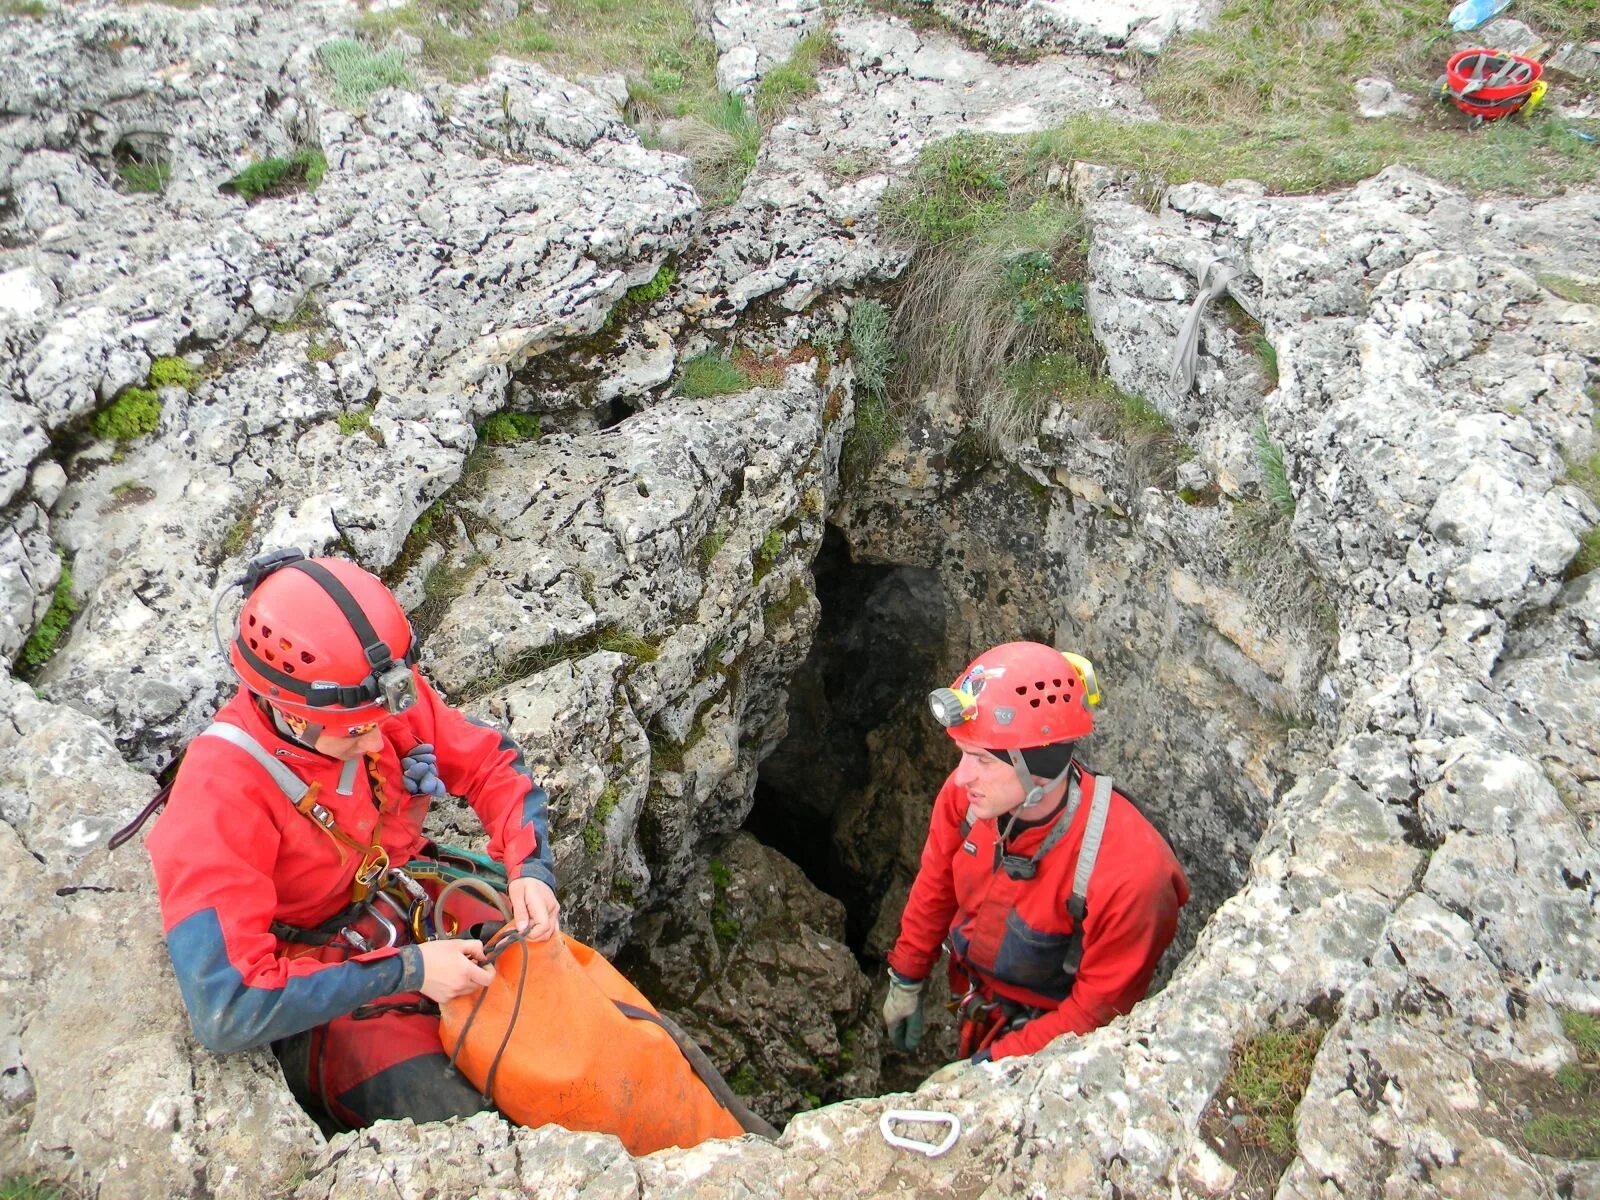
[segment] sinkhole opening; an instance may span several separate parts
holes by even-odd
[[[880,1018],[886,963],[918,865],[934,797],[959,757],[945,732],[929,716],[925,697],[987,645],[967,624],[973,606],[949,587],[940,571],[913,565],[854,561],[843,536],[830,526],[813,569],[821,617],[809,656],[788,682],[788,733],[761,763],[749,816],[667,905],[640,915],[618,965],[702,1042],[734,1088],[778,1126],[796,1112],[838,1100],[914,1088],[932,1071],[957,1057],[957,1034],[943,962],[934,969],[925,1008],[929,1030],[914,1054],[889,1047]],[[1284,720],[1217,673],[1211,644],[1151,651],[1136,629],[1148,616],[1106,610],[1079,629],[1047,623],[1010,634],[1080,650],[1096,661],[1107,699],[1078,755],[1090,772],[1108,774],[1171,845],[1187,876],[1192,894],[1148,994],[1163,987],[1217,907],[1238,889],[1273,800],[1291,784]]]

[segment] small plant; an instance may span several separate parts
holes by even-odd
[[[747,390],[751,384],[745,373],[724,354],[715,350],[707,350],[683,363],[673,387],[673,394],[692,399],[708,398]]]
[[[264,198],[280,196],[301,190],[315,190],[325,176],[328,162],[320,149],[310,148],[299,151],[289,159],[273,157],[252,164],[221,186],[221,190],[230,191],[251,202]]]
[[[1257,461],[1263,477],[1263,488],[1267,498],[1275,510],[1283,516],[1292,519],[1296,510],[1296,501],[1288,479],[1286,463],[1283,450],[1271,439],[1264,417],[1258,420],[1252,431],[1252,437],[1257,453]]]
[[[845,439],[841,455],[840,477],[852,481],[862,479],[882,457],[899,434],[899,426],[885,401],[868,392],[858,399],[855,409],[855,421]]]
[[[623,297],[607,316],[603,329],[610,330],[619,326],[626,316],[636,309],[647,306],[667,295],[676,279],[676,269],[670,263],[663,265],[649,281],[627,289]]]
[[[0,5],[0,16],[14,17],[41,20],[48,14],[48,7],[37,0],[5,0]],[[9,1194],[5,1194],[5,1200],[10,1200]]]
[[[889,381],[894,370],[896,354],[890,330],[890,321],[887,309],[877,300],[865,299],[856,301],[851,307],[847,325],[852,357],[855,364],[857,381],[864,391],[880,400],[886,399]]]
[[[385,88],[413,89],[416,85],[416,79],[405,66],[401,50],[394,48],[377,51],[354,39],[338,39],[321,45],[318,51],[319,60],[335,79],[335,98],[340,106],[353,112],[362,112],[373,94]]]
[[[335,419],[339,430],[342,435],[348,437],[361,433],[369,433],[372,428],[372,410],[367,408],[340,412]]]
[[[903,235],[933,246],[969,236],[1004,212],[1020,145],[999,138],[960,133],[924,149],[911,184],[886,198],[886,213],[890,226]]]
[[[638,635],[623,631],[609,628],[602,631],[598,639],[598,648],[604,650],[629,656],[644,662],[653,662],[658,659],[660,651],[658,645]]]
[[[480,442],[492,445],[511,444],[531,440],[537,440],[541,434],[542,428],[540,415],[511,411],[502,411],[487,418],[476,428]]]
[[[710,206],[727,205],[737,199],[745,181],[758,159],[762,136],[761,123],[755,111],[738,94],[721,94],[691,112],[682,127],[680,148],[694,163],[695,188]]]
[[[810,594],[804,583],[798,578],[794,578],[786,595],[763,607],[763,623],[769,630],[784,623],[807,604]]]
[[[1251,339],[1252,345],[1261,363],[1269,384],[1269,391],[1277,388],[1279,384],[1279,371],[1277,351],[1263,333],[1256,332]]]
[[[615,785],[607,783],[589,820],[585,825],[582,834],[586,849],[591,857],[597,855],[604,845],[605,825],[611,814],[618,805],[620,797]]]
[[[1550,274],[1541,274],[1536,277],[1540,285],[1560,298],[1569,302],[1600,306],[1600,283],[1586,282],[1566,276]]]
[[[1057,320],[1065,314],[1084,311],[1084,295],[1082,283],[1078,281],[1063,282],[1057,278],[1054,261],[1050,254],[1038,250],[1023,253],[1005,263],[1001,271],[1002,289],[1010,301],[1015,319],[1024,325],[1033,325],[1045,320]]]
[[[284,334],[320,330],[326,327],[326,317],[316,299],[308,295],[297,307],[289,319],[279,322],[268,322],[268,328],[277,333]]]
[[[222,542],[222,548],[225,555],[229,557],[235,556],[245,549],[254,530],[255,510],[253,506],[236,518],[225,533]]]
[[[1600,1064],[1600,1016],[1565,1009],[1561,1014],[1561,1021],[1565,1035],[1572,1044],[1581,1062],[1588,1064]]]
[[[89,423],[90,432],[97,438],[106,440],[129,441],[152,432],[158,426],[162,410],[162,402],[154,390],[138,387],[123,388],[107,407],[94,414]]]
[[[728,535],[726,531],[720,530],[713,530],[700,540],[697,553],[702,569],[708,568],[727,540]]]
[[[336,339],[325,342],[313,337],[308,339],[305,351],[308,362],[317,363],[329,362],[344,350],[343,344]]]
[[[73,595],[73,579],[70,564],[63,555],[61,559],[61,571],[48,609],[19,652],[17,663],[21,671],[33,671],[51,658],[80,607]]]
[[[753,1096],[760,1090],[760,1081],[751,1067],[748,1063],[742,1065],[726,1078],[730,1088],[736,1093],[743,1096]]]
[[[117,172],[128,191],[138,193],[158,193],[163,192],[171,173],[170,165],[159,161],[153,162],[131,160],[122,162],[117,165]]]
[[[1295,1115],[1310,1079],[1312,1067],[1325,1030],[1314,1025],[1295,1031],[1265,1031],[1236,1048],[1228,1076],[1219,1088],[1219,1095],[1233,1098],[1243,1119],[1233,1121],[1243,1145],[1268,1150],[1280,1158],[1291,1158],[1296,1152]]]
[[[781,530],[773,529],[766,534],[755,555],[754,579],[757,583],[770,572],[784,548],[784,536]]]
[[[785,63],[769,71],[761,80],[755,90],[756,107],[762,118],[768,121],[774,120],[800,100],[817,92],[816,75],[832,51],[832,38],[826,30],[815,30],[802,37]]]
[[[181,357],[159,357],[154,360],[149,371],[148,381],[151,388],[179,387],[187,391],[193,391],[200,385],[202,378],[198,370]]]

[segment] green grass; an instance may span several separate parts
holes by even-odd
[[[1134,169],[1175,182],[1194,179],[1217,184],[1234,176],[1260,180],[1276,193],[1312,191],[1354,182],[1398,162],[1471,191],[1540,194],[1595,178],[1595,147],[1572,135],[1565,121],[1542,113],[1504,119],[1474,131],[1452,106],[1429,106],[1419,119],[1362,120],[1352,113],[1351,80],[1368,74],[1388,77],[1415,96],[1426,97],[1449,48],[1436,40],[1449,7],[1412,0],[1230,0],[1212,29],[1174,40],[1152,66],[1141,86],[1163,119],[1153,122],[1124,122],[1098,113],[1075,117],[1035,143],[1035,153],[1054,163],[1077,159]],[[1555,39],[1575,37],[1600,17],[1597,0],[1536,0],[1520,3],[1514,15]]]
[[[23,18],[38,20],[43,19],[48,13],[48,8],[37,0],[4,0],[0,5],[0,16]],[[0,1191],[5,1200],[10,1200],[9,1194]]]
[[[1583,457],[1564,455],[1565,468],[1562,481],[1580,488],[1595,504],[1600,505],[1600,450]],[[1594,526],[1581,535],[1579,551],[1567,568],[1567,579],[1575,579],[1600,567],[1600,526]],[[1597,418],[1597,434],[1600,434],[1600,418]]]
[[[479,441],[491,445],[510,444],[539,438],[542,431],[540,415],[511,411],[502,411],[487,418],[477,427]]]
[[[138,193],[159,193],[163,191],[171,173],[170,165],[162,162],[130,161],[118,162],[117,172],[128,191]]]
[[[901,427],[885,400],[868,392],[857,396],[854,423],[845,438],[841,454],[840,475],[844,481],[853,482],[861,480],[883,456],[899,435]]]
[[[108,440],[129,441],[152,432],[158,425],[162,410],[162,402],[155,391],[145,387],[126,387],[120,392],[107,407],[94,414],[89,423],[90,432],[97,438]]]
[[[1279,371],[1278,356],[1275,348],[1263,333],[1256,332],[1251,337],[1251,344],[1261,363],[1269,385],[1268,391],[1275,390],[1279,384]]]
[[[1252,440],[1256,450],[1257,462],[1262,474],[1263,491],[1272,507],[1282,516],[1292,519],[1296,510],[1295,496],[1289,482],[1283,449],[1271,439],[1264,418],[1259,418],[1252,430]]]
[[[62,554],[60,574],[48,609],[19,652],[17,664],[20,671],[32,671],[45,663],[54,653],[80,606],[72,595],[73,579],[70,564]]]
[[[858,387],[866,393],[881,400],[887,398],[889,383],[895,367],[896,352],[890,328],[889,312],[879,300],[863,299],[855,302],[851,307],[847,323],[851,357],[854,362]]]
[[[1570,277],[1551,274],[1540,274],[1536,277],[1541,286],[1561,298],[1570,302],[1594,305],[1600,305],[1600,284],[1584,282]]]
[[[655,662],[659,657],[660,649],[657,644],[641,636],[624,631],[609,628],[602,631],[597,640],[597,648],[629,656],[643,662]]]
[[[689,118],[680,129],[674,146],[689,156],[694,166],[693,178],[695,188],[709,206],[731,204],[740,194],[745,180],[757,162],[762,138],[762,127],[758,114],[743,97],[733,94],[721,94],[700,103],[684,114]]]
[[[1522,1126],[1522,1137],[1538,1153],[1566,1159],[1600,1159],[1600,1016],[1569,1010],[1560,1010],[1560,1017],[1564,1033],[1574,1050],[1578,1062],[1566,1064],[1556,1072],[1555,1080],[1560,1092],[1545,1094],[1543,1106],[1546,1110],[1532,1115]]]
[[[728,534],[725,530],[713,530],[705,535],[701,540],[697,548],[697,554],[702,570],[708,568],[727,540]]]
[[[71,1200],[77,1194],[60,1185],[47,1180],[26,1178],[19,1176],[0,1181],[0,1200]]]
[[[415,89],[417,80],[405,66],[401,50],[394,48],[378,51],[357,40],[342,38],[324,44],[318,48],[318,59],[335,80],[335,98],[339,106],[353,112],[364,112],[372,95],[385,88]]]
[[[182,357],[156,357],[151,366],[148,377],[151,388],[180,387],[187,391],[194,391],[202,381],[201,373]]]
[[[1280,1157],[1293,1157],[1297,1147],[1294,1123],[1295,1112],[1309,1082],[1312,1067],[1325,1030],[1312,1025],[1297,1031],[1267,1031],[1236,1047],[1229,1071],[1217,1094],[1234,1098],[1244,1122],[1235,1124],[1242,1144],[1268,1150]]]
[[[268,322],[268,328],[277,333],[284,334],[309,331],[313,332],[325,329],[327,324],[325,315],[315,298],[308,296],[299,305],[289,319],[279,322]]]
[[[252,507],[244,512],[231,523],[223,538],[222,547],[224,554],[229,557],[239,554],[247,545],[254,531],[255,509]]]
[[[372,428],[372,410],[367,408],[341,412],[336,417],[337,427],[342,435],[348,437],[363,433],[368,433]]]
[[[786,62],[768,72],[759,82],[754,92],[756,108],[764,121],[773,122],[804,98],[817,93],[816,76],[832,55],[833,45],[830,33],[823,29],[813,31],[802,37]]]
[[[985,135],[958,134],[938,142],[923,151],[909,186],[897,189],[886,198],[884,217],[889,228],[901,235],[933,246],[979,233],[1006,212],[1008,196],[1028,147],[1024,139]]]
[[[774,528],[766,534],[755,553],[753,579],[757,583],[770,572],[781,554],[785,543],[783,532]]]
[[[264,198],[280,196],[303,190],[315,190],[327,173],[327,161],[320,149],[311,148],[299,151],[289,159],[273,157],[252,164],[221,186],[221,190],[231,191],[249,202]]]
[[[1587,1063],[1600,1063],[1600,1016],[1567,1010],[1561,1013],[1563,1031],[1568,1039],[1572,1043],[1580,1061]]]
[[[747,390],[751,385],[748,376],[723,353],[715,350],[708,350],[683,362],[680,367],[678,377],[673,386],[673,394],[692,399],[708,398]]]

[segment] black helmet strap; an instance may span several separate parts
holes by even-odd
[[[315,708],[330,707],[350,709],[381,701],[392,711],[401,711],[416,700],[409,669],[417,660],[416,640],[413,635],[401,663],[396,663],[386,642],[379,636],[359,604],[338,578],[321,564],[308,559],[297,549],[274,550],[251,560],[242,581],[247,599],[266,577],[280,569],[295,569],[310,577],[329,595],[360,641],[370,673],[357,685],[341,685],[326,681],[306,682],[274,667],[255,653],[240,633],[235,644],[242,658],[275,686]]]

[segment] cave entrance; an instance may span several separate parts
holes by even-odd
[[[903,828],[904,796],[931,798],[953,758],[941,733],[929,747],[911,731],[926,715],[926,694],[943,683],[946,599],[936,571],[913,567],[853,562],[843,536],[830,525],[813,569],[821,618],[809,657],[789,684],[788,735],[762,764],[745,830],[798,865],[814,884],[846,905],[848,943],[857,957],[877,958],[883,951],[872,936],[903,838],[922,834]]]

